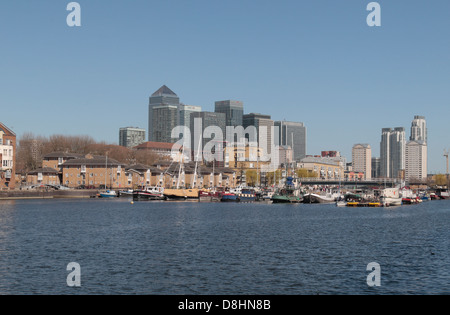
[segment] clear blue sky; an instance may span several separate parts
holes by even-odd
[[[308,129],[308,154],[318,154],[322,150],[339,150],[351,161],[351,149],[354,143],[370,143],[374,156],[378,156],[382,127],[404,126],[408,136],[413,115],[426,115],[429,132],[429,172],[445,172],[444,148],[450,148],[450,0],[418,1],[414,0],[378,1],[382,10],[382,27],[370,28],[366,23],[368,0],[167,0],[163,1],[123,0],[80,0],[82,27],[70,28],[66,23],[68,1],[58,0],[33,1],[17,0],[1,0],[0,5],[0,120],[20,135],[27,131],[46,136],[53,134],[90,135],[97,139],[117,144],[119,127],[138,126],[147,129],[148,97],[164,83],[175,91],[185,104],[202,106],[204,110],[213,111],[216,100],[233,99],[243,101],[246,113],[257,112],[269,114],[276,120],[303,121]]]

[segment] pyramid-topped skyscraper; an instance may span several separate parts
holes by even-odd
[[[173,127],[175,127],[178,123],[178,109],[180,105],[180,99],[172,90],[165,85],[164,85],[152,94],[149,100],[149,110],[148,133],[148,140],[158,142],[170,142],[170,133]]]

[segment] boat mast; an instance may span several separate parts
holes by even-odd
[[[105,172],[105,191],[107,188],[107,178],[108,176],[107,177],[108,166],[107,168],[108,162],[108,152],[106,152],[106,157]]]
[[[200,133],[200,138],[198,148],[196,159],[194,175],[192,186],[192,188],[196,188],[193,186],[196,184],[197,176],[198,163],[200,151],[200,148],[202,135]]]

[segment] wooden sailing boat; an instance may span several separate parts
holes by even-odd
[[[185,180],[180,184],[181,178],[185,176],[184,169],[184,150],[185,146],[183,145],[181,161],[179,166],[179,170],[176,187],[164,190],[164,197],[169,200],[176,200],[199,199],[199,189],[195,188],[189,189],[185,188]]]

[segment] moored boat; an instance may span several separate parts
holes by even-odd
[[[181,200],[194,199],[198,199],[199,197],[199,189],[191,189],[179,188],[175,188],[173,189],[165,189],[163,195],[164,193],[164,197],[168,200]]]
[[[108,198],[117,197],[117,193],[115,191],[111,190],[106,190],[101,192],[100,191],[99,196],[102,198]]]
[[[221,198],[221,202],[238,202],[240,201],[238,195],[233,193],[227,192],[228,193],[224,193]]]
[[[163,200],[164,198],[164,188],[162,187],[148,187],[150,188],[146,188],[139,190],[135,190],[133,193],[133,200],[138,200],[136,201],[145,200]]]
[[[398,188],[387,188],[381,191],[380,200],[381,204],[385,207],[394,206],[398,206],[402,205],[402,199],[400,195],[399,190]]]
[[[272,195],[271,199],[273,203],[299,203],[303,201],[303,199],[300,194],[300,191],[296,188],[292,177],[288,177],[285,184],[283,188],[279,189]]]

